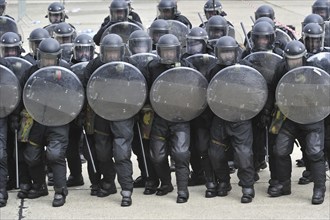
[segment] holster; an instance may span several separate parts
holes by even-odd
[[[283,124],[286,119],[286,116],[280,111],[278,107],[276,107],[274,112],[272,116],[272,121],[270,126],[269,131],[271,134],[278,134]]]
[[[21,142],[28,142],[29,134],[31,129],[33,125],[33,121],[34,121],[32,117],[26,110],[27,109],[23,109],[20,114],[21,118],[20,127],[18,134],[18,140]]]
[[[154,112],[151,106],[147,104],[147,105],[144,106],[140,112],[140,113],[142,120],[139,120],[139,122],[141,129],[142,138],[145,139],[149,139],[150,137],[151,130],[152,124],[154,117]]]

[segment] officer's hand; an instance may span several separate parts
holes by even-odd
[[[15,130],[19,130],[20,126],[19,119],[19,117],[15,115],[13,115],[9,117],[9,128],[12,129],[10,130],[14,132]]]

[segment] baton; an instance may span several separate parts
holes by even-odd
[[[94,161],[90,147],[88,139],[86,133],[84,126],[82,126],[83,132],[84,137],[86,142],[87,147],[91,160],[91,161],[93,168],[94,173],[97,173]]]
[[[203,25],[204,26],[205,26],[204,23],[203,19],[199,12],[198,11],[198,15]]]
[[[18,139],[17,129],[15,129],[15,157],[16,173],[16,187],[19,188],[19,174],[18,159],[18,143],[17,139]]]
[[[139,122],[137,120],[137,125],[139,136],[140,141],[141,145],[142,154],[145,167],[146,171],[146,173],[147,179],[149,176],[148,167],[147,165],[146,158],[144,150],[144,144],[143,146],[142,136],[141,134]]]
[[[240,24],[241,26],[245,37],[249,48],[252,49],[252,47],[250,41],[250,40],[247,35],[245,28],[242,21],[241,23],[240,21]]]
[[[255,22],[252,16],[250,16],[251,21],[254,23],[255,23]]]
[[[267,162],[268,164],[269,160],[269,152],[268,137],[268,126],[265,127],[265,133],[266,131],[265,136],[265,140],[266,138],[265,143],[266,153],[265,158],[265,162]]]

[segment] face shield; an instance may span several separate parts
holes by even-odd
[[[115,47],[107,46],[102,46],[101,44],[100,51],[100,58],[103,63],[106,63],[114,61],[122,61],[124,56],[124,46]]]
[[[66,21],[65,20],[65,16],[63,11],[59,12],[48,12],[48,16],[50,23],[55,24],[53,23],[58,23]]]
[[[211,26],[206,29],[206,30],[208,34],[210,40],[214,39],[218,39],[223,36],[226,36],[228,32],[228,31],[227,27]]]
[[[78,61],[83,62],[92,60],[94,56],[94,47],[92,46],[74,46],[73,51],[73,58]]]
[[[205,15],[208,21],[212,16],[219,15],[220,14],[218,10],[204,10]]]
[[[0,6],[0,16],[3,16],[5,13],[6,7],[6,3],[2,4]]]
[[[188,38],[186,42],[186,47],[188,55],[189,54],[195,54],[204,53],[206,49],[206,44],[204,40],[196,39],[190,39]]]
[[[286,63],[289,69],[290,70],[291,70],[298,67],[303,66],[303,57],[299,57],[301,58],[286,58]]]
[[[74,39],[73,40],[73,35],[69,35],[65,36],[66,35],[62,36],[64,35],[57,35],[55,32],[54,34],[54,38],[61,44],[72,43]]]
[[[0,57],[19,57],[21,53],[21,48],[18,46],[9,47],[7,46],[1,46],[0,49]]]
[[[123,21],[127,21],[128,15],[128,9],[112,9],[110,8],[111,21],[118,22]]]
[[[166,20],[170,20],[174,18],[175,14],[175,9],[173,8],[159,8],[158,11],[159,9],[159,14],[158,18]]]
[[[37,54],[37,48],[38,48],[41,41],[42,40],[32,40],[34,41],[29,41],[29,46],[30,52],[35,58]]]
[[[180,61],[180,45],[176,46],[157,46],[157,53],[160,58],[160,62],[164,64],[172,64]]]
[[[151,52],[152,48],[152,40],[147,38],[135,38],[137,39],[132,39],[128,41],[129,51],[130,49],[131,54],[143,53],[147,53]]]
[[[324,40],[322,36],[314,37],[308,36],[304,36],[303,41],[304,39],[304,42],[307,52],[315,54],[323,50]]]
[[[153,44],[156,44],[161,36],[166,35],[164,34],[169,34],[169,30],[161,30],[153,29],[149,29],[149,36],[151,37]]]
[[[237,61],[237,51],[236,47],[225,48],[221,48],[215,47],[215,55],[216,55],[218,59],[218,63],[227,66],[232,65],[236,63]]]
[[[41,51],[38,48],[37,60],[38,58],[38,64],[39,68],[50,66],[54,66],[58,65],[61,58],[61,54],[62,50],[56,53],[45,53]]]
[[[327,21],[328,20],[330,16],[329,14],[329,10],[326,8],[313,8],[313,13],[316,14],[320,15],[323,19],[325,21]]]
[[[260,51],[272,50],[273,49],[274,35],[256,35],[252,34],[253,48],[254,49]]]

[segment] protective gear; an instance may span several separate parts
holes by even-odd
[[[253,47],[252,50],[257,51],[262,51],[271,50],[274,48],[275,34],[274,28],[269,23],[264,21],[265,22],[260,22],[253,26],[252,30],[252,34],[251,38],[253,43]]]
[[[48,7],[48,15],[46,15],[46,19],[48,16],[49,22],[53,24],[56,23],[65,22],[65,19],[68,18],[66,14],[65,13],[65,9],[64,5],[58,2],[52,2]]]
[[[317,0],[313,3],[312,8],[312,13],[320,15],[324,20],[325,21],[329,20],[330,16],[330,4],[329,0]]]
[[[208,21],[206,25],[206,31],[208,35],[210,40],[215,39],[219,39],[220,37],[228,35],[228,30],[229,26],[226,19],[223,17],[219,15],[215,15],[217,16],[212,16]]]
[[[3,34],[0,39],[0,57],[19,57],[23,51],[22,47],[22,43],[19,35],[13,32],[8,32],[4,34]]]
[[[167,34],[160,37],[156,47],[157,53],[159,55],[160,59],[160,63],[167,64],[173,64],[180,61],[180,43],[176,36],[175,36],[171,34]]]
[[[106,35],[102,40],[100,44],[100,60],[104,63],[105,63],[113,61],[121,61],[123,60],[125,51],[124,44],[121,37],[119,35],[115,34],[108,34],[110,35]]]
[[[37,57],[39,69],[40,68],[48,66],[58,65],[60,61],[61,57],[62,50],[60,45],[58,41],[54,39],[50,38],[47,38],[41,41],[37,50]]]
[[[319,52],[323,51],[324,45],[324,31],[320,25],[316,23],[310,23],[305,25],[303,29],[302,34],[303,41],[308,53],[312,53],[315,54]]]
[[[150,28],[149,26],[148,33],[151,38],[152,38],[153,44],[156,44],[161,36],[166,35],[164,34],[169,34],[169,26],[168,22],[162,19],[158,19],[152,22]]]
[[[75,29],[69,24],[65,22],[60,22],[54,29],[54,39],[56,39],[60,44],[71,43],[72,43],[74,39],[76,34],[75,33]]]
[[[267,17],[261,17],[257,19],[254,24],[255,25],[260,22],[264,21],[269,23],[270,24],[271,24],[275,31],[276,27],[275,23],[271,18]]]
[[[158,18],[168,20],[174,19],[174,18],[177,13],[177,4],[175,0],[161,0],[157,6],[159,14]]]
[[[49,32],[46,30],[42,28],[36,28],[30,33],[29,38],[28,37],[29,43],[30,52],[36,59],[37,53],[37,48],[38,48],[40,43],[43,39],[50,38]]]
[[[7,3],[6,0],[0,0],[0,16],[3,16],[5,14],[6,6]]]
[[[91,36],[90,36],[86,34],[80,34],[74,39],[73,46],[73,59],[79,62],[83,62],[92,60],[94,56],[95,48],[95,44]]]
[[[208,36],[206,31],[203,28],[197,27],[191,29],[186,38],[187,38],[186,45],[186,49],[188,54],[206,53]]]
[[[268,17],[272,19],[273,21],[275,18],[275,13],[272,7],[268,5],[261,5],[260,8],[259,6],[255,12],[255,20],[256,20],[261,17]]]
[[[129,12],[129,8],[128,3],[124,0],[113,0],[110,5],[109,7],[110,13],[111,22],[116,22],[127,21]]]
[[[208,21],[212,16],[216,15],[219,15],[224,16],[222,9],[222,4],[217,0],[208,0],[204,5],[204,12],[207,19]]]
[[[299,41],[295,40],[290,42],[286,45],[286,46],[284,50],[284,55],[286,59],[286,62],[290,70],[292,69],[303,65],[303,58],[307,52],[304,44]]]
[[[305,17],[303,22],[302,23],[302,31],[306,25],[310,23],[316,23],[320,25],[323,31],[325,27],[325,23],[323,19],[320,15],[316,14],[310,14]]]
[[[218,59],[218,63],[222,65],[228,66],[237,63],[237,59],[238,49],[239,47],[235,39],[229,36],[224,36],[219,39],[218,40],[215,46],[215,55],[216,55]]]
[[[132,32],[128,40],[128,47],[131,54],[144,53],[150,53],[152,49],[152,40],[148,33],[142,30],[137,30],[133,32]]]

